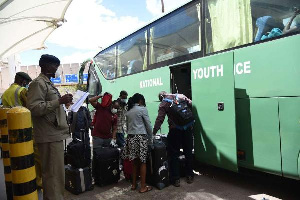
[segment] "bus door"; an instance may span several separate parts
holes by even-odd
[[[170,68],[171,82],[171,91],[174,95],[174,93],[183,94],[189,98],[192,99],[191,90],[191,64],[189,63],[186,64]]]
[[[199,59],[192,61],[191,70],[191,83],[193,102],[193,112],[196,120],[194,130],[195,139],[194,143],[195,155],[197,161],[234,171],[238,171],[237,162],[236,131],[235,112],[234,79],[234,75],[233,71],[234,67],[233,60],[233,52],[229,52]]]

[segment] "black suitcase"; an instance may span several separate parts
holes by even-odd
[[[83,168],[91,165],[91,148],[88,139],[86,139],[86,134],[88,134],[84,131],[81,132],[82,139],[74,138],[71,143],[67,146],[66,159],[65,165],[66,164],[70,164],[72,167],[77,168]]]
[[[120,155],[120,149],[116,148],[107,147],[103,147],[101,148],[97,148],[93,150],[93,164],[92,162],[93,175],[95,183],[96,184],[100,186],[108,185],[113,183],[117,183],[119,181],[120,177],[119,161]]]
[[[156,187],[159,189],[163,189],[169,185],[169,171],[167,153],[166,149],[166,145],[160,140],[154,140],[153,145],[154,149],[150,149],[149,159],[148,157],[147,164],[147,170],[146,181],[147,183]]]
[[[65,188],[72,193],[77,195],[86,191],[88,191],[93,190],[92,179],[91,175],[91,171],[90,167],[80,168],[73,168],[72,166],[68,165],[66,165],[65,168]]]
[[[163,142],[165,145],[167,149],[168,146],[168,142],[167,135],[165,134],[158,134],[155,136],[155,140],[159,140]]]

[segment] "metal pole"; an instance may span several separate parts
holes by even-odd
[[[13,196],[14,200],[38,200],[37,188],[36,181],[36,174],[34,160],[33,140],[32,135],[32,129],[31,114],[29,110],[24,107],[14,107],[7,112],[7,118],[9,137],[10,152],[11,162],[12,178],[13,190]]]
[[[7,117],[7,111],[11,108],[2,108],[4,107],[0,108],[0,129],[1,133],[2,149],[3,158],[4,172],[5,178],[6,192],[7,200],[12,200],[13,198],[12,183],[11,164],[9,150],[9,140],[8,136]]]

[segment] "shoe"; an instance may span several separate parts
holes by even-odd
[[[139,190],[139,193],[145,193],[151,191],[153,188],[150,186],[146,186],[146,190],[144,191]]]
[[[186,179],[187,183],[189,184],[193,183],[194,179],[194,177],[192,176],[187,176]]]
[[[172,185],[176,187],[180,187],[180,179],[175,180],[172,184]]]

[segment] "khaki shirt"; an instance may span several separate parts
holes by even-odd
[[[59,92],[51,82],[45,75],[41,74],[37,78],[32,81],[29,87],[27,97],[27,107],[31,112],[32,116],[34,137],[36,143],[43,143],[59,141],[63,140],[69,137],[69,129],[66,118],[66,114],[62,105],[59,104],[59,100],[60,96]]]

